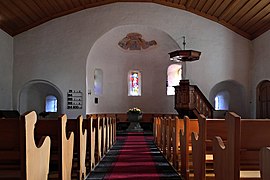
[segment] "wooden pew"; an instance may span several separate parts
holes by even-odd
[[[174,114],[165,114],[161,115],[154,115],[153,126],[153,130],[154,140],[156,144],[160,149],[166,157],[169,162],[173,163],[174,155],[174,151],[176,143],[174,141],[179,139],[179,135],[180,134],[176,135],[175,129],[176,123],[176,118],[178,118],[178,116]],[[176,137],[177,136],[178,136],[178,138]]]
[[[191,132],[198,131],[198,124],[197,120],[191,120],[187,117],[185,117],[185,120],[181,119],[174,115],[162,115],[165,117],[155,117],[154,124],[154,129],[155,141],[157,145],[166,157],[169,162],[171,162],[176,170],[180,170],[180,163],[182,172],[189,172],[189,164],[191,163],[190,159],[191,153]],[[188,147],[186,148],[185,144],[188,144]],[[185,176],[188,177],[189,173]],[[180,137],[180,132],[182,134]],[[186,128],[186,131],[183,129]]]
[[[263,147],[262,149],[261,147],[260,154],[260,171],[261,177],[263,180],[267,180],[270,179],[270,147]]]
[[[181,166],[180,170],[181,174],[184,178],[184,179],[188,180],[190,175],[190,171],[191,171],[190,167],[192,167],[192,150],[191,137],[191,133],[194,132],[198,133],[199,129],[198,120],[196,119],[189,119],[189,117],[185,116],[184,119],[184,128],[182,129],[180,129],[180,152]]]
[[[72,171],[75,175],[76,178],[83,179],[85,178],[87,174],[86,171],[86,163],[85,165],[86,157],[87,137],[87,129],[83,128],[83,118],[80,114],[77,118],[78,119],[68,119],[67,124],[67,131],[74,132],[74,141],[73,160],[73,164]]]
[[[126,130],[128,127],[129,126],[128,117],[127,113],[117,113],[116,116],[117,130]]]
[[[154,120],[153,126],[153,130],[154,140],[158,148],[163,151],[167,157],[167,160],[171,162],[176,170],[179,170],[180,166],[180,129],[184,129],[184,123],[183,119],[179,119],[178,116],[174,115],[155,115]]]
[[[165,114],[167,115],[163,115],[159,116],[160,136],[160,143],[158,145],[161,151],[163,152],[164,156],[168,156],[170,157],[172,156],[168,154],[171,154],[172,142],[172,128],[173,124],[171,122],[173,119],[173,115],[169,114]]]
[[[107,121],[107,134],[106,132],[107,136],[106,139],[107,151],[109,151],[112,146],[112,138],[111,140],[112,136],[112,118],[107,116],[106,115]]]
[[[34,130],[37,119],[37,117],[36,113],[32,111],[32,112],[24,114],[22,117],[22,124],[25,124],[24,125],[21,130],[21,137],[23,144],[24,147],[22,148],[24,153],[22,154],[21,152],[22,159],[21,163],[21,167],[25,167],[25,170],[20,171],[23,173],[25,172],[25,174],[23,174],[22,179],[33,180],[39,179],[40,180],[47,180],[49,171],[50,148],[50,139],[47,135],[47,137],[43,136],[39,142],[39,143],[36,147],[36,144],[34,138]]]
[[[180,135],[179,122],[181,121],[178,117],[178,115],[172,114],[166,114],[165,117],[167,117],[166,132],[167,132],[166,139],[166,155],[167,159],[171,164],[175,165],[176,160],[177,161],[176,157],[179,152],[180,145],[180,141],[179,139]],[[176,170],[177,168],[177,166],[173,166],[175,167]],[[177,153],[176,151],[177,149]],[[182,121],[183,123],[183,120]],[[175,153],[177,154],[174,154]]]
[[[102,143],[101,139],[102,137],[102,126],[100,124],[102,123],[100,123],[102,118],[99,116],[92,116],[93,120],[93,124],[95,129],[95,164],[99,163],[102,157],[102,153],[101,151]]]
[[[94,120],[92,116],[87,116],[87,117],[84,121],[84,129],[87,129],[87,147],[86,152],[87,150],[87,158],[86,156],[87,166],[88,170],[86,170],[90,173],[94,168],[96,163],[95,162],[95,144],[96,146],[95,139],[96,129],[94,127],[93,122]]]
[[[169,121],[167,117],[160,117],[160,126],[161,136],[160,147],[159,147],[162,152],[165,157],[166,155],[167,147],[168,143],[167,145],[168,137],[167,139],[168,135],[168,125]]]
[[[166,118],[162,117],[161,118],[161,149],[160,149],[164,155],[166,152],[166,135],[167,131],[165,130],[167,130],[166,126],[167,128],[167,123]]]
[[[116,140],[116,122],[117,114],[109,113],[105,115],[107,116],[105,117],[109,118],[109,135],[110,133],[109,138],[109,150],[112,146],[112,144],[113,146]]]
[[[228,132],[226,146],[224,144],[221,138],[217,136],[214,141],[213,145],[214,149],[214,167],[215,175],[217,179],[239,179],[246,176],[246,170],[250,170],[252,174],[255,174],[254,179],[260,179],[259,168],[259,159],[260,149],[264,147],[270,146],[270,132],[269,134],[270,126],[270,119],[242,119],[234,113],[227,113],[225,120],[227,126]]]
[[[117,131],[116,122],[116,115],[114,114],[112,115],[107,115],[107,117],[109,117],[111,119],[110,122],[111,123],[110,128],[111,129],[110,132],[111,136],[110,137],[110,147],[111,149],[112,145],[114,145],[116,141],[116,129]]]
[[[104,116],[106,115],[102,116],[100,123],[101,133],[101,157],[102,159],[105,155],[107,151],[106,144],[106,140],[107,134],[106,136],[107,130],[107,118]]]
[[[158,148],[161,148],[161,135],[162,137],[161,132],[161,117],[158,116],[154,118],[154,122],[153,129],[154,140]]]
[[[150,113],[143,113],[142,115],[142,119],[140,123],[140,124],[143,130],[144,129],[146,131],[153,130],[154,114]]]
[[[105,154],[109,151],[110,147],[110,123],[111,119],[110,118],[106,116],[106,136],[105,143],[106,141],[105,145],[106,143],[105,148],[105,152],[106,150]]]
[[[239,157],[240,151],[240,135],[239,131],[238,133],[236,132],[240,130],[240,117],[237,115],[233,113],[228,113],[230,114],[226,114],[225,120],[228,130],[227,142],[226,149],[224,144],[221,138],[217,136],[214,140],[213,142],[214,164],[214,170],[216,179],[227,179],[227,178],[236,180],[240,178],[240,155]],[[223,173],[227,173],[228,174],[223,174]]]
[[[0,134],[0,160],[1,158],[0,165],[0,178],[2,179],[6,177],[11,177],[20,179],[21,175],[21,170],[23,171],[24,170],[20,168],[21,159],[21,155],[20,154],[25,152],[21,152],[23,147],[21,146],[22,142],[20,140],[20,131],[22,131],[21,135],[25,136],[25,131],[20,130],[20,122],[19,118],[7,118],[3,119],[0,119],[0,129],[1,127]]]
[[[194,174],[194,179],[205,179],[206,177],[206,165],[213,164],[213,158],[212,159],[213,151],[213,147],[212,143],[214,138],[218,135],[224,139],[226,139],[227,131],[227,129],[225,123],[225,119],[206,119],[205,115],[199,114],[198,115],[199,133],[193,132],[192,133],[192,158]],[[213,177],[213,171],[211,174],[211,171],[209,175]],[[213,169],[213,165],[212,165],[211,169]]]
[[[108,150],[112,148],[113,142],[113,117],[112,117],[108,115],[106,116],[108,120],[107,136],[107,148]]]
[[[95,130],[95,153],[94,155],[95,159],[95,164],[94,162],[95,166],[103,157],[116,141],[116,119],[117,115],[115,114],[109,113],[107,114],[88,114],[87,117],[88,119],[91,118],[93,122],[93,126]],[[122,115],[121,113],[120,116]]]
[[[50,162],[50,166],[49,179],[62,179],[69,180],[71,179],[73,155],[74,139],[74,134],[75,133],[71,132],[66,133],[67,117],[66,115],[62,115],[57,119],[42,119],[37,121],[35,131],[35,138],[37,139],[41,138],[43,134],[50,136],[51,140]]]
[[[113,144],[115,144],[116,140],[116,133],[117,129],[116,118],[113,118]]]
[[[173,155],[173,166],[177,171],[180,170],[180,130],[184,131],[183,130],[184,126],[184,122],[183,119],[179,119],[176,115],[174,122],[174,125],[172,129],[172,135],[173,133],[172,139]]]
[[[21,179],[25,180],[27,179],[32,180],[37,179],[46,180],[48,177],[49,168],[50,148],[50,138],[48,137],[42,136],[37,146],[34,139],[34,132],[35,126],[37,119],[36,113],[32,111],[33,112],[26,113],[19,118],[0,118],[0,129],[1,127],[0,136],[0,179]]]
[[[173,152],[173,141],[172,143],[173,137],[173,127],[175,124],[175,118],[170,116],[166,118],[166,144],[165,153],[166,159],[170,162],[172,162]]]

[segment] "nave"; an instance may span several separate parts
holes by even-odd
[[[128,133],[124,135],[117,136],[117,140],[115,145],[112,148],[105,156],[93,171],[87,178],[87,180],[108,179],[128,179],[132,180],[141,179],[172,179],[176,179],[180,180],[182,179],[178,173],[172,167],[164,157],[154,143],[153,135],[146,135],[142,132],[138,133]]]
[[[244,119],[232,112],[228,112],[223,119],[206,118],[203,114],[196,114],[197,119],[190,119],[186,116],[182,119],[172,114],[146,114],[142,121],[151,120],[152,132],[138,131],[120,130],[119,123],[121,118],[127,120],[127,114],[89,114],[85,120],[80,116],[76,119],[68,119],[65,114],[56,119],[38,119],[34,111],[23,114],[18,118],[0,118],[0,125],[0,160],[0,179],[25,179],[29,180],[44,179],[61,179],[65,180],[78,179],[179,179],[213,179],[221,180],[234,179],[270,179],[269,169],[270,155],[269,133],[270,125],[269,119]]]
[[[127,114],[89,114],[85,120],[80,114],[77,119],[70,119],[64,114],[56,118],[41,119],[35,112],[31,111],[15,117],[6,117],[0,118],[0,179],[25,179],[29,180],[44,179],[56,180],[61,179],[66,180],[94,178],[101,179],[123,179],[135,179],[139,178],[148,179],[181,179],[178,174],[166,160],[154,143],[153,130],[145,134],[143,130],[137,133],[126,133],[132,131],[122,130],[123,124],[132,124],[127,122]],[[149,114],[144,116],[144,122],[152,127],[154,114]],[[116,135],[117,129],[120,134]],[[146,129],[146,125],[142,126]]]

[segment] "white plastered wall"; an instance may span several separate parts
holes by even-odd
[[[0,109],[11,110],[12,108],[12,86],[13,66],[13,37],[12,37],[0,29],[0,78]]]
[[[253,52],[253,56],[251,66],[251,70],[252,74],[251,81],[252,103],[252,109],[251,107],[252,112],[251,112],[253,117],[256,117],[256,88],[261,81],[266,80],[270,80],[270,70],[269,72],[270,64],[270,31],[267,31],[267,32],[252,41],[254,50]]]
[[[150,27],[171,37],[181,46],[182,40],[182,36],[186,36],[187,44],[186,48],[198,50],[202,52],[200,60],[192,63],[187,63],[186,76],[192,83],[198,85],[207,98],[212,87],[219,82],[226,80],[234,80],[242,84],[244,88],[248,89],[250,76],[249,70],[249,66],[251,55],[251,42],[221,25],[206,19],[185,11],[151,3],[115,3],[107,5],[89,9],[53,20],[39,26],[21,34],[16,36],[14,42],[14,78],[13,85],[14,107],[17,107],[17,99],[19,91],[24,84],[34,79],[43,79],[54,84],[61,90],[64,97],[64,104],[66,104],[65,94],[69,89],[80,90],[84,92],[84,108],[81,110],[64,110],[70,117],[74,117],[79,114],[108,111],[108,106],[94,108],[93,102],[90,98],[86,98],[88,91],[92,89],[91,82],[91,76],[87,73],[86,68],[94,68],[98,66],[97,61],[92,64],[87,64],[90,53],[93,46],[101,37],[115,28],[130,25],[145,26],[146,40],[159,39],[159,37],[151,36]],[[174,102],[173,98],[165,96],[159,97],[159,104],[153,104],[152,101],[155,97],[145,94],[147,101],[145,101],[146,111],[151,112],[161,111],[167,112],[168,108],[171,112],[175,112],[172,107]],[[166,77],[163,79],[154,79],[155,73],[153,73],[143,80],[144,85],[150,84],[148,88],[153,88],[153,84],[165,83],[154,89],[155,92],[165,92],[165,85]],[[174,50],[174,46],[170,46],[170,42],[157,42],[167,48],[163,50],[162,58],[151,64],[157,69],[161,68],[165,69],[164,65],[168,64],[169,59],[166,59],[165,50]],[[110,95],[117,96],[113,99],[121,99],[115,106],[113,110],[125,112],[127,106],[133,106],[126,101],[122,103],[122,100],[127,100],[127,94],[121,94],[113,91]],[[110,78],[119,80],[123,83],[120,88],[125,88],[126,84],[126,75],[110,74]],[[144,67],[143,73],[146,73],[148,64],[141,61],[137,66]],[[130,59],[131,63],[129,65],[136,64],[137,59]],[[121,70],[122,63],[116,65]],[[111,54],[108,50],[103,54]],[[105,98],[106,103],[116,103],[108,101]],[[125,34],[123,32],[122,36],[116,36],[122,38]],[[116,43],[114,48],[118,48]],[[104,80],[104,84],[109,83]],[[248,110],[248,106],[243,108]],[[120,105],[124,103],[125,107]]]

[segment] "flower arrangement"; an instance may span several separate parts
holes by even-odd
[[[141,114],[142,112],[139,108],[135,107],[134,108],[130,108],[128,111],[128,113]]]

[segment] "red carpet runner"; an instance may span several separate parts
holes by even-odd
[[[132,136],[132,134],[130,134],[125,140],[125,141],[122,147],[118,156],[117,161],[112,164],[113,167],[110,173],[105,176],[105,179],[130,179],[128,180],[134,179],[138,180],[139,179],[150,179],[148,180],[155,179],[159,179],[159,175],[156,170],[155,163],[152,158],[151,151],[147,142],[145,141],[150,137],[142,136]]]

